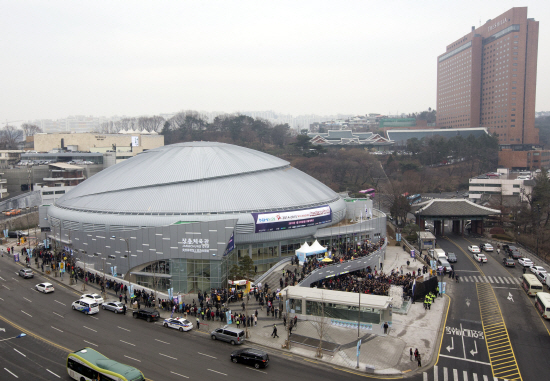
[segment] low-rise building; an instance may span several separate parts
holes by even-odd
[[[51,163],[49,167],[50,174],[46,177],[44,177],[42,182],[37,182],[34,186],[34,190],[40,190],[43,204],[55,203],[56,200],[82,182],[86,179],[84,172],[84,168],[78,166],[65,163]]]
[[[527,201],[527,197],[531,194],[534,183],[531,173],[512,173],[506,168],[497,169],[497,173],[486,174],[469,179],[469,197],[470,201],[479,202],[483,195],[517,196],[520,201]]]
[[[17,164],[21,159],[21,154],[25,152],[26,151],[20,150],[0,150],[0,168],[9,168],[9,167]]]

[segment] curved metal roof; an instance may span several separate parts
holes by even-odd
[[[117,165],[107,168],[80,184],[57,201],[56,206],[75,210],[101,212],[126,213],[179,213],[186,214],[243,212],[302,208],[329,203],[339,199],[338,195],[329,188],[312,177],[290,166],[288,162],[268,154],[234,145],[212,142],[191,142],[165,146],[144,152]]]

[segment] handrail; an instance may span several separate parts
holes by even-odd
[[[284,262],[290,262],[291,260],[294,256],[289,256],[282,259],[264,273],[260,275],[257,279],[254,280],[254,283],[257,284],[264,281],[270,274],[274,272],[277,267]]]

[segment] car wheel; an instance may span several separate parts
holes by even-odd
[[[151,318],[149,317],[147,317],[147,322],[151,322]]]
[[[258,369],[260,368],[260,364],[256,362],[254,365],[255,368]]]
[[[233,357],[232,360],[233,363],[237,363],[238,361],[239,360],[235,357]]]
[[[216,340],[216,336],[215,335],[211,335],[212,340]]]
[[[113,311],[115,312],[113,313],[118,314],[118,311],[116,310]]]
[[[74,311],[76,309],[73,305],[72,308]]]
[[[133,318],[137,318],[137,314],[133,314]]]
[[[165,323],[162,325],[166,328],[168,328],[168,327],[167,323]]]
[[[234,340],[231,340],[231,343],[230,341],[231,345],[235,345],[236,344]]]
[[[107,308],[103,305],[102,308],[104,310]]]
[[[183,328],[180,327],[179,330],[181,332],[183,332]]]

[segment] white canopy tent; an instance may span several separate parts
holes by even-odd
[[[319,244],[320,243],[316,240],[310,247],[306,241],[296,252],[297,257],[298,256],[299,263],[301,264],[305,261],[306,257],[314,255],[322,254],[327,252],[327,249]]]

